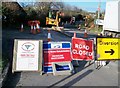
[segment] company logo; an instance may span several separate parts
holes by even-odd
[[[58,43],[54,42],[56,43],[51,43],[51,48],[55,49],[59,48],[57,49],[62,48],[62,43]]]
[[[35,45],[34,44],[30,42],[27,42],[22,45],[22,49],[25,51],[32,51],[34,49]]]
[[[55,45],[54,48],[61,48],[61,46],[59,45]]]

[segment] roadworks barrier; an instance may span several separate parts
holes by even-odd
[[[74,71],[73,66],[71,62],[53,62],[52,65],[53,71],[53,75],[57,76],[58,75],[70,75],[74,73]]]

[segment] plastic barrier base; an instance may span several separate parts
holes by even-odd
[[[70,75],[75,72],[74,71],[72,64],[70,63],[72,62],[54,62],[53,64],[52,62],[53,71],[53,75],[57,76],[58,75]]]

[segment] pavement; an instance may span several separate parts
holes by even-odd
[[[84,62],[80,61],[79,62],[80,65],[78,67],[74,67],[75,73],[71,75],[67,75],[55,76],[54,75],[49,73],[50,74],[45,74],[41,75],[37,72],[17,72],[13,74],[9,75],[9,79],[6,81],[6,85],[9,86],[13,86],[13,88],[16,86],[20,87],[25,86],[40,86],[49,87],[51,88],[55,86],[61,86],[59,87],[70,86],[117,86],[118,84],[118,73],[117,68],[108,64],[108,65],[104,67],[100,67],[99,69],[95,69],[94,66],[94,64],[89,65],[87,62],[83,61]],[[112,71],[112,75],[111,73]]]

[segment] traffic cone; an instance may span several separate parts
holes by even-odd
[[[88,37],[87,30],[85,30],[84,34],[84,38],[87,38]]]
[[[23,24],[21,24],[20,32],[23,32],[24,31],[23,26]]]
[[[47,41],[50,42],[51,41],[51,37],[50,28],[48,31],[48,37]]]
[[[31,33],[33,33],[34,29],[33,30],[33,25],[31,25]]]
[[[36,25],[36,28],[38,33],[40,33],[40,27],[37,23]]]
[[[34,30],[33,28],[33,34],[36,34],[36,26],[33,26]]]
[[[76,38],[76,32],[74,32],[74,38]]]

